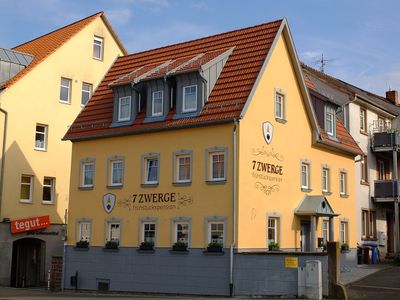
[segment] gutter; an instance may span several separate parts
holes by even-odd
[[[230,284],[229,282],[230,296],[233,297],[234,295],[234,285],[233,281],[234,277],[233,278],[234,272],[234,248],[236,245],[236,225],[237,221],[236,219],[237,209],[236,205],[237,201],[237,192],[236,194],[237,184],[236,180],[237,178],[237,136],[238,120],[234,118],[233,135],[233,175],[232,182],[233,180],[232,189],[232,199],[233,203],[232,208],[232,236],[232,242],[230,248]]]
[[[363,153],[361,152],[350,151],[350,150],[340,145],[333,145],[328,142],[321,140],[317,140],[316,143],[320,144],[333,150],[338,150],[338,149],[345,153],[350,154],[354,156],[363,155]]]
[[[1,155],[0,178],[0,215],[1,217],[2,201],[3,196],[4,178],[5,158],[6,139],[7,135],[8,113],[8,112],[0,107],[0,112],[4,114],[4,119],[3,138],[3,142],[2,144]],[[0,90],[0,94],[1,96],[1,92],[4,90]]]

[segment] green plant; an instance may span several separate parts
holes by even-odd
[[[85,240],[81,240],[77,242],[76,243],[76,248],[88,248],[89,246],[89,241]]]
[[[112,241],[107,241],[105,245],[105,248],[108,249],[118,249],[119,247],[119,242],[114,240],[110,240]]]
[[[207,247],[207,251],[212,252],[222,252],[223,246],[222,244],[214,241],[213,241],[209,243]]]
[[[142,250],[153,250],[154,246],[154,242],[152,241],[144,241],[139,245],[139,249]]]
[[[350,250],[349,249],[349,245],[347,243],[343,243],[341,246],[341,250],[344,251]]]
[[[327,249],[327,245],[326,241],[323,245],[323,251],[326,251]]]
[[[175,243],[174,243],[172,247],[174,251],[186,251],[188,246],[187,245],[185,242],[179,241]]]
[[[279,244],[278,242],[270,242],[268,246],[268,247],[270,251],[273,250],[278,250],[280,249]]]

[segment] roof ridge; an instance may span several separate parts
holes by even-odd
[[[27,44],[32,42],[49,35],[61,30],[62,30],[70,26],[74,25],[78,23],[86,20],[92,18],[97,15],[100,16],[104,14],[103,10],[92,15],[88,16],[84,18],[74,22],[66,25],[60,28],[58,28],[52,31],[42,35],[33,39],[18,45],[11,48],[12,50],[17,51],[19,50],[13,50],[15,49],[23,46]]]
[[[235,32],[240,32],[246,30],[252,29],[253,28],[260,27],[274,23],[280,23],[285,19],[281,18],[283,19],[278,19],[273,21],[251,26],[248,27],[235,29],[220,33],[206,36],[182,42],[180,42],[159,47],[154,48],[129,54],[125,56],[124,57],[124,58],[140,54],[145,54],[145,53],[163,49],[174,46],[182,45],[191,43],[203,40],[210,38],[214,38],[220,36]]]

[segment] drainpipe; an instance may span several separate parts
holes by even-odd
[[[232,189],[233,195],[232,199],[233,203],[233,212],[232,220],[233,218],[232,227],[232,242],[230,248],[230,282],[229,286],[230,290],[230,296],[233,297],[234,295],[234,285],[233,281],[234,265],[234,248],[236,244],[236,213],[237,207],[236,209],[237,195],[236,191],[237,181],[237,131],[238,123],[237,119],[234,120],[233,135],[233,174],[232,178],[233,184],[232,183],[233,188]]]
[[[0,112],[4,114],[4,119],[3,138],[1,157],[0,176],[0,215],[1,217],[2,201],[3,196],[4,176],[5,156],[7,128],[8,116],[8,115],[7,111],[1,108],[0,107]],[[1,95],[1,90],[0,93]]]

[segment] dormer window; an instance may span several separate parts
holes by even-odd
[[[334,137],[335,135],[336,122],[335,121],[335,111],[334,107],[330,106],[326,106],[325,111],[325,130],[328,135]]]
[[[183,110],[182,108],[183,113],[192,112],[196,111],[197,109],[197,85],[190,85],[192,86],[187,86],[183,87]]]
[[[152,95],[152,116],[162,116],[163,114],[163,110],[164,94],[162,90],[151,93],[153,94]]]
[[[123,97],[119,98],[118,103],[118,121],[130,121],[131,117],[131,96],[126,96],[128,97]]]

